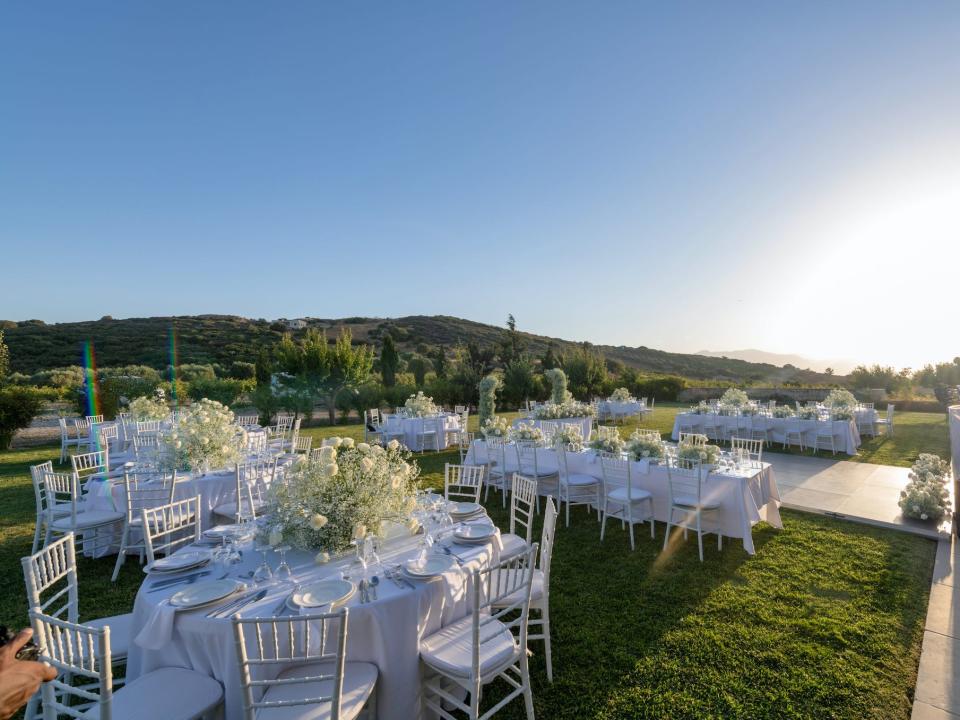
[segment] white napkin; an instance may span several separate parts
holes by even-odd
[[[135,639],[135,643],[148,650],[157,650],[165,646],[171,640],[176,609],[170,604],[169,600],[163,600],[154,610],[151,616]]]

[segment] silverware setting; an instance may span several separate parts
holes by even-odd
[[[247,593],[224,604],[215,608],[207,613],[206,617],[220,617],[229,612],[235,612],[250,603],[255,602],[265,597],[267,591],[265,589],[258,592],[254,591]]]

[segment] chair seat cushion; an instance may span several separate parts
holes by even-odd
[[[189,720],[220,704],[223,696],[222,686],[216,680],[192,670],[171,667],[159,669],[141,676],[116,691],[113,696],[112,713],[113,720]],[[100,718],[99,705],[93,707],[83,715],[88,718]]]
[[[717,509],[720,505],[714,501],[705,501],[702,499],[698,502],[696,497],[691,495],[678,495],[673,498],[673,505],[689,508],[705,510]]]
[[[98,628],[109,626],[110,630],[110,637],[111,653],[114,658],[122,658],[128,655],[133,618],[132,612],[124,615],[110,616],[88,621],[84,624]]]
[[[420,645],[420,655],[422,660],[431,667],[446,674],[461,677],[468,677],[472,672],[473,640],[472,635],[473,615],[468,616],[444,628],[424,639]],[[509,664],[518,656],[519,648],[510,630],[498,620],[492,620],[481,627],[481,640],[479,652],[480,675],[484,676],[501,669]]]
[[[503,548],[500,554],[500,559],[503,560],[517,556],[528,549],[528,545],[524,538],[512,533],[505,533],[501,535],[501,540],[503,544]]]
[[[348,720],[357,717],[375,688],[378,677],[378,669],[374,664],[362,662],[346,662],[344,670],[344,679],[341,698],[341,719]],[[312,682],[269,687],[261,700],[271,702],[330,696],[333,691],[333,680],[317,680]],[[331,717],[332,703],[328,701],[287,707],[264,708],[257,711],[257,720],[319,720]],[[277,678],[284,679],[325,675],[332,675],[336,670],[333,662],[318,662],[294,666],[281,672]]]
[[[598,479],[588,475],[580,474],[572,474],[567,476],[566,480],[566,484],[573,487],[583,487],[596,485],[600,482]]]
[[[75,526],[71,521],[70,515],[54,520],[51,526],[56,530],[68,530],[73,527],[80,528],[89,528],[109,523],[122,521],[125,517],[124,513],[114,511],[98,510],[77,512]]]
[[[636,486],[632,486],[629,498],[626,487],[617,487],[606,494],[612,500],[620,502],[627,502],[629,499],[635,502],[642,500],[652,499],[652,493]]]

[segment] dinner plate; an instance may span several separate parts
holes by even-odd
[[[174,573],[196,568],[207,564],[210,560],[209,554],[195,551],[182,551],[170,556],[156,559],[155,561],[146,565],[143,569],[145,573]]]
[[[357,591],[354,583],[341,579],[329,579],[308,584],[293,593],[289,597],[289,603],[296,608],[316,608],[347,600]]]
[[[496,529],[492,524],[480,523],[471,523],[460,526],[455,530],[454,535],[458,540],[469,542],[477,542],[486,541],[493,537],[496,533]]]
[[[408,561],[403,567],[405,572],[412,577],[417,578],[427,578],[437,576],[450,569],[455,563],[455,558],[448,555],[430,555],[422,567],[417,567],[417,559]]]
[[[243,585],[234,579],[222,579],[218,580],[199,581],[176,592],[169,601],[172,606],[179,609],[191,609],[200,607],[223,599],[239,590]]]
[[[473,502],[458,502],[452,504],[449,509],[449,514],[452,516],[461,517],[470,516],[478,513],[483,510],[482,506],[480,504]]]
[[[236,537],[242,534],[243,530],[241,526],[236,524],[229,524],[214,527],[204,531],[203,535],[208,538],[218,540],[225,537]]]

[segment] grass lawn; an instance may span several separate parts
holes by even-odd
[[[785,510],[782,532],[761,524],[754,532],[757,555],[746,556],[739,541],[728,541],[720,554],[708,539],[705,564],[698,561],[695,538],[661,553],[663,525],[654,541],[641,530],[635,552],[630,552],[627,534],[612,523],[601,546],[597,519],[578,507],[570,527],[559,528],[554,560],[551,598],[555,683],[547,684],[540,645],[533,645],[532,669],[537,716],[546,718],[909,718],[936,544],[923,538]],[[46,447],[0,453],[0,623],[15,627],[26,624],[26,606],[19,557],[29,552],[34,515],[28,465],[55,457],[56,449]],[[143,575],[131,557],[116,584],[109,583],[113,559],[80,560],[82,617],[128,612]],[[417,457],[429,485],[441,483],[443,462],[457,462],[455,451]],[[315,438],[333,434],[362,437],[361,426],[308,429]],[[489,514],[503,528],[509,523],[498,498],[490,497]],[[664,407],[655,414],[652,423],[669,432],[674,409]],[[498,717],[523,718],[522,701],[507,707]],[[484,697],[491,706],[504,689],[495,684]]]

